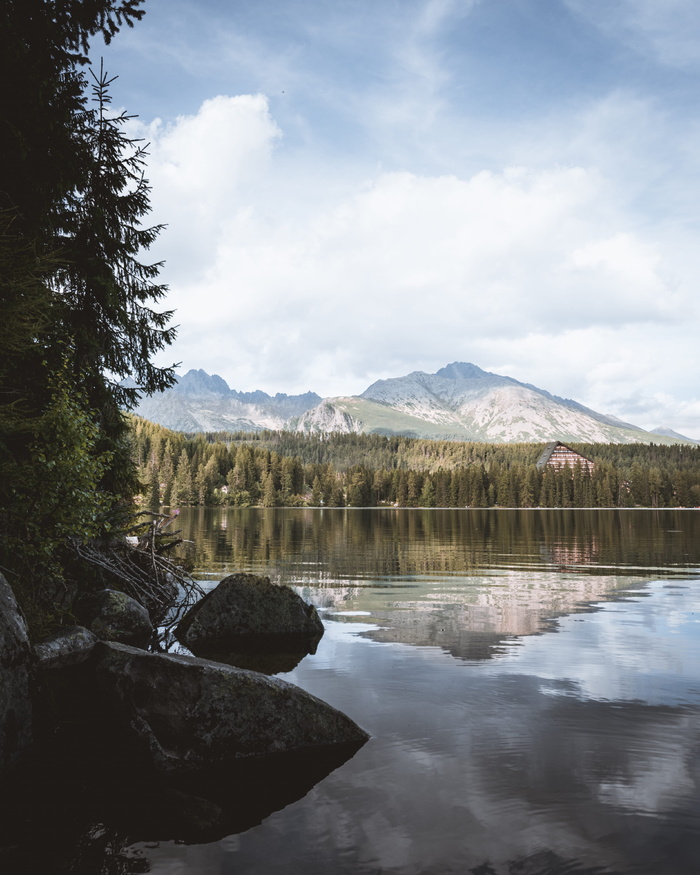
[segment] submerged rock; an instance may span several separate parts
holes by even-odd
[[[176,629],[176,637],[197,655],[261,650],[283,652],[313,652],[325,629],[314,606],[308,604],[289,587],[272,584],[268,578],[252,574],[238,573],[223,579],[216,587],[186,613]]]
[[[13,591],[0,573],[0,775],[17,763],[22,753],[32,741],[32,711],[30,692],[32,658],[26,624],[19,610]]]
[[[147,647],[154,630],[147,610],[137,601],[123,592],[110,589],[104,589],[92,596],[83,607],[82,613],[88,627],[100,640],[113,641],[139,647]]]
[[[253,672],[182,655],[149,653],[120,644],[101,642],[94,649],[96,691],[104,703],[134,736],[159,770],[164,772],[198,770],[231,763],[241,758],[340,744],[361,746],[369,736],[347,716],[292,684]]]

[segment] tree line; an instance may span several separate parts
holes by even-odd
[[[545,444],[488,444],[351,434],[314,435],[284,432],[186,434],[172,431],[137,417],[132,417],[132,447],[142,486],[140,499],[146,506],[216,505],[278,507],[513,507],[690,507],[700,505],[700,447],[681,445],[666,446],[595,444],[570,444],[572,448],[595,463],[592,473],[578,464],[572,469],[539,471],[536,464]]]

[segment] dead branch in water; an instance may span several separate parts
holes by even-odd
[[[143,511],[136,517],[151,517],[145,521],[135,523],[124,537],[88,542],[73,541],[70,546],[78,558],[99,570],[101,577],[142,604],[156,623],[163,623],[167,615],[174,609],[174,619],[165,624],[166,629],[176,622],[180,615],[203,596],[204,592],[182,565],[162,555],[182,542],[178,532],[165,531],[177,516],[178,511],[169,516]]]

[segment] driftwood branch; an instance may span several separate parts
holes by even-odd
[[[184,568],[163,554],[182,542],[178,532],[166,531],[177,515],[151,514],[143,511],[138,517],[147,516],[151,519],[135,523],[124,537],[88,542],[72,541],[70,546],[78,558],[99,571],[102,577],[146,607],[153,620],[161,626],[163,638],[167,638],[169,631],[187,609],[204,595],[203,590]]]

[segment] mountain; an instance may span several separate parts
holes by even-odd
[[[402,377],[377,381],[359,396],[324,399],[321,405],[304,413],[290,425],[297,430],[313,432],[328,432],[330,422],[346,424],[334,430],[396,434],[414,437],[499,442],[538,442],[556,440],[573,442],[650,443],[676,443],[678,438],[649,432],[611,416],[598,413],[572,400],[560,398],[529,384],[485,371],[473,364],[454,362],[432,374],[417,371]]]
[[[316,433],[374,433],[412,437],[491,442],[547,442],[671,443],[694,442],[669,430],[660,429],[650,432],[510,377],[490,373],[470,363],[453,362],[432,375],[418,370],[405,376],[377,381],[358,396],[322,398],[313,392],[292,396],[281,394],[271,396],[259,390],[245,393],[232,390],[220,376],[207,374],[204,370],[190,370],[170,389],[161,394],[142,398],[135,412],[145,418],[178,431],[204,431],[282,429]]]
[[[700,440],[695,439],[682,435],[675,431],[669,428],[663,428],[659,427],[651,430],[651,434],[660,435],[673,438],[683,443],[700,444]]]
[[[190,370],[170,389],[165,392],[142,398],[134,412],[138,415],[171,429],[185,432],[278,430],[283,428],[291,417],[297,417],[320,403],[322,398],[313,392],[291,396],[281,393],[271,396],[259,390],[252,392],[240,392],[230,389],[226,381],[217,375],[210,375],[202,370]]]

